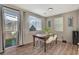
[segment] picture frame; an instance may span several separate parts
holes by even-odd
[[[51,27],[51,21],[49,19],[48,23],[48,27]]]
[[[71,27],[73,26],[73,18],[74,17],[70,16],[68,18],[68,26]]]

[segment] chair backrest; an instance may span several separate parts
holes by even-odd
[[[57,37],[57,35],[54,35],[54,39],[58,38]]]
[[[51,43],[53,41],[54,37],[52,36],[50,36],[46,42],[47,43]]]
[[[57,35],[52,36],[54,35],[50,36],[46,42],[46,43],[50,43],[55,40],[56,40],[57,36]]]

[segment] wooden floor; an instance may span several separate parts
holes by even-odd
[[[2,54],[5,55],[77,55],[78,54],[77,47],[72,45],[73,44],[59,42],[57,44],[53,44],[51,47],[47,48],[47,52],[45,53],[43,49],[44,48],[37,47],[33,48],[32,44],[24,45],[26,46],[19,47],[15,48],[17,47],[13,48],[6,49],[5,53]]]

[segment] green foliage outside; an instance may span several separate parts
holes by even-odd
[[[7,39],[6,39],[5,43],[5,47],[8,47],[16,45],[16,38],[9,38]]]

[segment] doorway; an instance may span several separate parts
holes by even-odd
[[[9,8],[5,7],[2,8],[3,20],[3,29],[4,43],[4,48],[7,48],[12,47],[17,45],[18,41],[19,37],[18,39],[19,34],[17,33],[19,33],[18,28],[19,30],[19,23],[20,19],[19,21],[20,17],[19,11]]]

